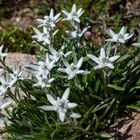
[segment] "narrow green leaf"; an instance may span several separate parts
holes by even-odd
[[[100,134],[100,137],[103,138],[111,138],[113,136],[111,134],[104,132]]]
[[[126,89],[124,87],[120,87],[116,85],[108,84],[107,87],[109,87],[119,91],[124,91]]]
[[[127,108],[130,109],[134,109],[138,111],[140,111],[140,105],[135,105],[131,104],[133,105],[127,105]]]

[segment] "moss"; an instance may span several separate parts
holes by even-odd
[[[21,52],[29,54],[30,52],[30,54],[34,54],[34,48],[32,44],[32,32],[31,28],[26,28],[26,30],[20,30],[18,26],[16,25],[10,24],[12,25],[7,25],[2,31],[2,35],[0,37],[0,44],[4,44],[4,45],[9,52]]]

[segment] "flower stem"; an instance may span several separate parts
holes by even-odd
[[[107,96],[106,90],[107,84],[107,74],[105,70],[103,70],[103,82],[104,88],[103,88],[105,96],[106,98]]]

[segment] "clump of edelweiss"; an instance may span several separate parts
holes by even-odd
[[[111,68],[112,70],[114,68],[113,63],[115,61],[120,57],[119,55],[113,56],[112,57],[106,56],[106,53],[103,47],[102,49],[101,47],[100,54],[99,58],[98,58],[95,56],[91,54],[87,54],[87,55],[90,59],[98,64],[98,65],[93,68],[96,69],[101,69],[107,67]]]

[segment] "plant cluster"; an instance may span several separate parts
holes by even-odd
[[[31,29],[26,29],[26,31],[21,31],[18,26],[14,24],[9,24],[11,25],[7,24],[6,26],[5,22],[7,21],[4,21],[2,27],[4,30],[1,31],[0,42],[1,43],[5,45],[7,50],[10,52],[20,52],[30,54],[28,53],[33,54],[35,53],[35,48],[31,42],[32,42],[32,38],[31,36],[32,32]]]
[[[21,139],[48,140],[52,139],[56,140],[65,139],[63,140],[84,139],[107,139],[113,136],[106,132],[107,128],[112,124],[117,121],[121,114],[128,111],[130,108],[137,109],[140,103],[139,100],[140,78],[140,55],[138,51],[140,43],[136,43],[132,44],[133,47],[128,50],[126,48],[126,43],[133,35],[133,33],[127,33],[127,28],[123,26],[120,31],[116,33],[110,29],[107,32],[109,39],[104,40],[104,45],[100,48],[92,44],[90,41],[91,32],[87,30],[91,27],[87,24],[86,28],[81,28],[80,23],[80,18],[84,11],[82,8],[78,9],[74,3],[71,10],[71,11],[62,10],[62,13],[55,14],[53,9],[50,10],[50,14],[36,20],[39,29],[33,28],[35,35],[32,36],[37,42],[39,47],[38,60],[36,64],[29,65],[21,69],[10,69],[5,65],[4,61],[7,54],[2,52],[3,45],[1,47],[0,58],[2,56],[1,63],[0,93],[3,101],[6,98],[9,100],[0,107],[8,113],[7,117],[10,123],[4,130],[10,135],[7,135],[8,139],[20,140]],[[58,34],[61,38],[61,46],[55,46]],[[32,78],[24,77],[24,71],[32,73]],[[64,29],[58,29],[58,23],[65,24]],[[8,111],[8,106],[12,106],[12,111]],[[82,39],[84,35],[87,40]]]

